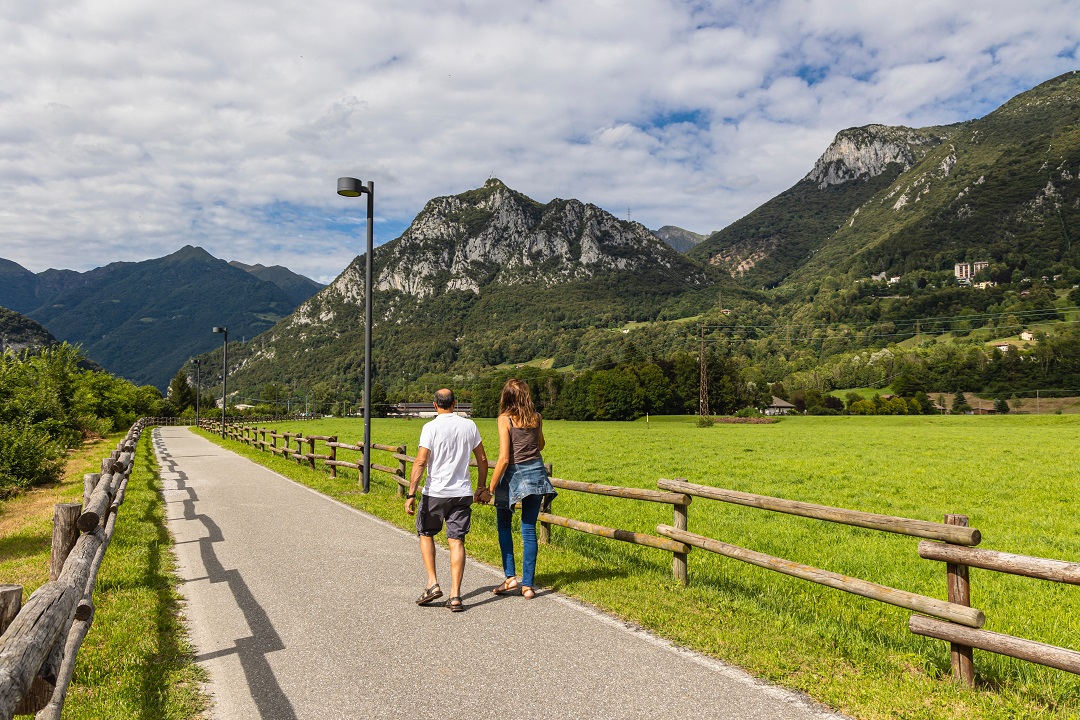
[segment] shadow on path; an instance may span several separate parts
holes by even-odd
[[[296,720],[295,710],[280,686],[266,657],[267,653],[285,649],[284,645],[267,614],[252,593],[238,570],[224,568],[215,553],[214,544],[224,540],[221,530],[211,518],[197,512],[198,496],[194,489],[188,486],[186,474],[180,470],[155,429],[153,443],[162,473],[168,473],[175,486],[170,492],[187,493],[187,499],[171,500],[168,504],[183,502],[183,519],[200,522],[209,533],[198,540],[201,558],[207,574],[205,578],[194,578],[182,581],[207,580],[212,583],[226,583],[251,630],[250,636],[235,639],[233,647],[195,656],[198,662],[231,655],[237,656],[252,692],[252,698],[262,718],[277,720]]]

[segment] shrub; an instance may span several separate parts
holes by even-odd
[[[46,431],[32,425],[26,420],[13,423],[0,424],[0,496],[6,497],[16,491],[26,489],[35,485],[58,480],[62,473],[64,465],[64,450]]]

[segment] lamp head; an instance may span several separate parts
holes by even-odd
[[[348,177],[338,177],[338,194],[347,197],[358,197],[367,191],[366,187],[359,179]]]
[[[213,333],[227,333],[227,328],[223,327],[214,327],[213,329]]]

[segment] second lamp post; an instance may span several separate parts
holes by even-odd
[[[227,327],[214,327],[212,332],[223,334],[223,367],[222,380],[223,384],[222,399],[221,434],[221,438],[225,437],[226,408],[227,388]]]
[[[371,180],[365,184],[356,178],[348,177],[338,177],[338,194],[347,197],[358,197],[363,194],[367,194],[367,229],[365,279],[365,338],[364,391],[363,404],[364,422],[362,492],[369,493],[370,481],[370,426],[371,414],[370,399],[372,328],[372,308],[373,240],[373,210],[374,184]]]

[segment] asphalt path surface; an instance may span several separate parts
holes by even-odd
[[[452,614],[439,601],[423,608],[413,603],[425,582],[416,536],[307,488],[178,427],[160,427],[152,433],[186,606],[185,614],[200,665],[208,671],[213,719],[361,718],[635,718],[804,720],[841,717],[799,694],[755,680],[742,671],[670,643],[556,593],[542,590],[534,600],[490,594],[503,572],[469,559],[462,588],[467,611]],[[449,555],[439,549],[439,580],[449,588]]]

